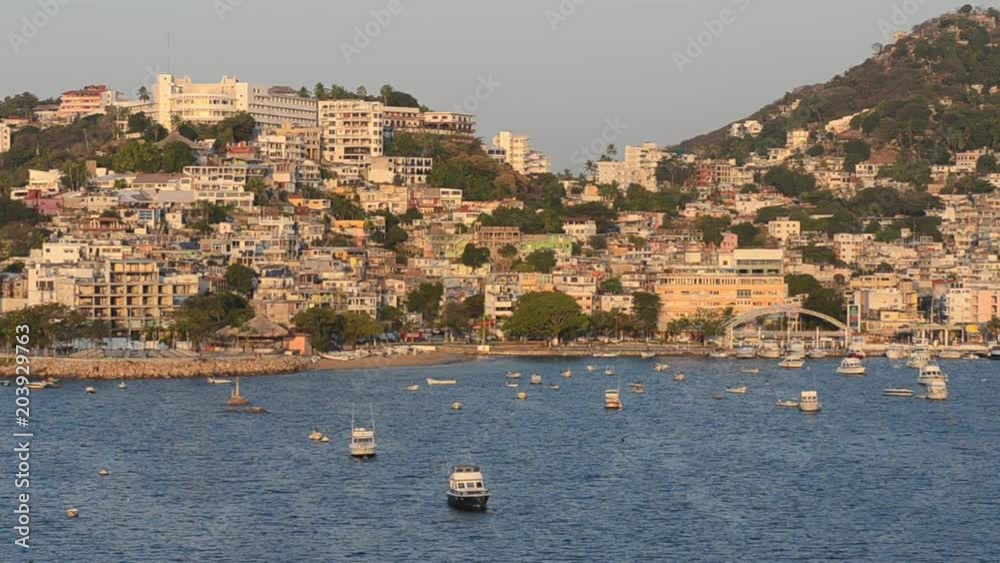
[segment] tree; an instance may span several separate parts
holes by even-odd
[[[442,313],[442,324],[451,331],[460,334],[464,334],[468,329],[471,318],[467,310],[462,303],[451,302],[446,305]]]
[[[230,264],[227,269],[224,276],[227,286],[232,290],[248,296],[253,291],[256,277],[255,272],[251,269],[240,264]]]
[[[441,299],[443,295],[443,285],[439,282],[435,283],[421,283],[418,287],[407,294],[406,302],[407,310],[413,313],[420,313],[425,323],[432,323],[436,321],[439,315]]]
[[[391,85],[385,84],[380,89],[380,96],[382,99],[383,105],[389,105],[389,99],[393,93],[393,89]]]
[[[185,167],[190,166],[195,163],[195,158],[193,152],[187,144],[179,141],[173,141],[165,145],[162,152],[161,164],[161,168],[164,172],[175,173],[181,172]]]
[[[808,295],[802,304],[805,308],[828,315],[842,321],[846,319],[842,295],[836,290],[822,286],[813,276],[806,274],[799,275],[789,275],[785,277],[790,297],[800,295]]]
[[[539,250],[531,253],[525,259],[525,263],[531,267],[532,271],[542,273],[551,273],[557,263],[554,250]]]
[[[292,324],[298,329],[310,335],[310,343],[313,348],[321,352],[331,350],[331,345],[337,332],[337,315],[330,307],[313,307],[296,314],[292,319]]]
[[[238,326],[253,317],[253,310],[245,298],[237,294],[228,292],[213,294],[196,295],[188,298],[181,307],[174,311],[171,326],[174,332],[184,336],[199,345],[216,331],[226,326]]]
[[[730,226],[730,219],[727,217],[719,218],[706,215],[697,218],[695,222],[695,227],[702,232],[703,243],[720,245],[723,240],[724,231]]]
[[[662,307],[661,299],[658,295],[646,292],[637,292],[633,294],[633,318],[637,329],[643,332],[647,335],[657,332],[661,307]]]
[[[601,293],[613,295],[619,295],[623,293],[624,289],[620,278],[610,278],[603,281],[600,285],[600,289]]]
[[[977,174],[984,175],[994,173],[998,171],[997,161],[996,157],[991,154],[985,154],[977,160],[976,168]]]
[[[65,187],[74,191],[78,191],[86,186],[89,177],[89,173],[86,166],[83,162],[71,161],[66,161],[60,169],[61,175],[61,184]]]
[[[587,326],[588,321],[586,316],[582,314],[580,307],[572,297],[560,292],[535,292],[525,294],[518,300],[513,314],[506,324],[506,331],[513,336],[521,336],[537,338],[544,338],[550,342],[557,341],[569,333],[584,330]]]
[[[130,171],[148,173],[160,171],[161,161],[161,154],[153,145],[135,140],[129,140],[112,156],[112,167],[117,171],[121,172]]]
[[[490,252],[488,248],[478,248],[472,243],[468,243],[465,247],[461,257],[461,263],[466,266],[474,269],[478,269],[485,264],[489,263],[490,257]]]
[[[326,100],[328,97],[327,91],[324,86],[321,82],[317,82],[314,87],[313,96],[318,100]]]
[[[485,313],[485,295],[481,293],[466,298],[462,303],[470,317],[474,319],[483,317]]]
[[[138,88],[137,95],[139,100],[145,102],[150,101],[151,97],[147,88],[144,84]]]
[[[347,312],[336,317],[334,327],[342,342],[353,347],[359,342],[369,340],[377,336],[383,332],[383,325],[371,318],[368,314],[360,312]]]
[[[297,94],[300,98],[302,98],[306,99],[310,98],[310,93],[308,89],[304,86],[302,86],[299,90]]]
[[[511,260],[517,257],[519,253],[517,247],[511,244],[506,244],[498,251],[501,257],[507,260]]]

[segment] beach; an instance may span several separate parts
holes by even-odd
[[[443,365],[472,360],[476,356],[463,353],[437,350],[438,351],[409,354],[397,354],[386,356],[373,356],[357,359],[341,361],[322,358],[308,367],[313,371],[333,371],[371,369],[379,369],[403,367],[430,366]]]

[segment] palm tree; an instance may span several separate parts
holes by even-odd
[[[362,85],[361,85],[357,87],[356,92],[357,97],[363,100],[367,98],[368,94],[366,87]]]
[[[170,122],[172,130],[178,130],[183,123],[183,119],[180,114],[175,114],[171,116]]]
[[[587,160],[585,163],[585,171],[592,176],[596,171],[596,166],[593,160]]]
[[[145,85],[140,86],[137,92],[137,96],[140,101],[146,102],[150,100],[150,95],[148,90]]]
[[[388,99],[394,92],[394,91],[391,85],[386,84],[381,87],[380,91],[380,95],[382,98],[384,105],[388,105]]]
[[[327,99],[327,90],[321,82],[317,82],[314,87],[313,93],[314,97],[318,100],[323,100]]]

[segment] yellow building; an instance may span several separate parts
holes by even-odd
[[[782,276],[758,276],[721,273],[680,273],[663,275],[656,281],[655,292],[660,298],[662,306],[659,322],[662,331],[666,325],[672,319],[694,316],[700,309],[711,310],[722,310],[730,307],[736,315],[754,310],[784,304],[789,290]]]
[[[360,100],[326,100],[318,103],[319,123],[322,130],[323,152],[323,160],[331,162],[368,164],[369,159],[383,155],[384,129],[384,106],[379,102],[368,102]]]

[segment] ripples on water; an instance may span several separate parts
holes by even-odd
[[[135,381],[123,392],[112,382],[97,383],[97,395],[85,395],[81,381],[33,394],[32,494],[34,562],[280,561],[597,561],[1000,560],[998,468],[1000,464],[1000,362],[944,361],[952,399],[945,403],[881,397],[883,387],[917,387],[915,371],[880,359],[868,361],[868,378],[835,376],[836,360],[810,361],[804,371],[782,371],[771,362],[667,358],[671,373],[653,373],[653,360],[486,360],[445,366],[243,379],[242,394],[271,411],[268,415],[227,414],[223,406],[230,389],[202,381]],[[444,493],[450,464],[470,461],[482,464],[493,495],[487,514],[467,514],[448,509]],[[358,422],[368,424],[368,404],[374,405],[380,453],[374,461],[355,461],[346,454],[352,404],[357,404]],[[622,375],[624,411],[603,410],[603,391],[617,380],[584,370],[585,363],[613,364]],[[778,398],[796,399],[802,389],[818,389],[824,409],[818,417],[773,407]],[[11,513],[7,507],[0,561],[29,561],[12,548]],[[520,403],[503,383],[506,370],[520,371],[528,400]],[[749,395],[712,400],[727,385],[749,384]],[[458,378],[457,386],[428,388],[422,380],[427,376]],[[10,477],[4,481],[3,506],[10,507],[15,494]],[[331,436],[329,445],[306,440],[312,428]],[[646,395],[628,393],[627,381],[645,381]],[[0,395],[13,412],[13,388],[3,388]],[[62,512],[72,506],[81,510],[80,518],[68,521]],[[528,385],[532,371],[544,375],[544,386]],[[761,367],[761,375],[740,374],[739,367]],[[677,370],[689,375],[683,384],[671,380]],[[558,377],[566,366],[575,371],[572,380]],[[448,409],[455,400],[465,403],[463,412]],[[112,471],[106,479],[96,476],[102,466]],[[403,389],[420,382],[419,394]]]

